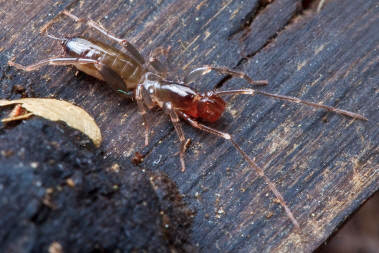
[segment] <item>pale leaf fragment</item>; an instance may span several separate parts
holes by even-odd
[[[20,116],[9,117],[1,120],[2,123],[8,123],[10,122],[22,120],[30,118],[32,115],[33,117],[33,113],[25,113],[27,114],[18,115]]]
[[[67,125],[80,131],[87,135],[93,142],[95,146],[99,147],[101,143],[102,139],[100,130],[93,118],[84,110],[77,106],[65,101],[55,99],[45,98],[21,98],[23,99],[11,100],[0,100],[0,106],[4,106],[16,104],[21,104],[23,108],[35,115],[39,116],[52,121],[64,121]]]

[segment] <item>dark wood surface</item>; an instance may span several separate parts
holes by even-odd
[[[378,2],[374,0],[328,0],[318,14],[315,10],[316,0],[304,9],[301,0],[246,1],[120,1],[113,0],[103,1],[4,1],[0,2],[0,52],[1,98],[15,98],[11,88],[17,84],[25,86],[29,96],[42,97],[52,96],[74,102],[94,116],[103,133],[104,141],[101,147],[105,156],[116,160],[131,159],[137,150],[147,156],[139,167],[154,171],[164,171],[176,183],[186,202],[196,212],[189,240],[203,252],[313,251],[365,200],[378,189],[378,130],[379,30]],[[205,64],[215,64],[243,70],[254,78],[269,80],[269,86],[259,89],[323,103],[363,114],[369,118],[367,122],[353,120],[339,115],[263,97],[233,96],[227,98],[228,108],[221,120],[212,126],[232,134],[245,151],[261,166],[283,195],[301,226],[301,232],[297,232],[267,186],[238,154],[228,142],[184,125],[186,136],[192,139],[192,144],[186,154],[187,171],[180,172],[177,136],[167,117],[157,110],[149,114],[153,127],[150,145],[144,148],[144,129],[134,103],[117,95],[103,83],[67,67],[44,67],[39,71],[26,73],[7,67],[7,61],[14,57],[17,63],[29,64],[62,52],[58,43],[39,34],[39,30],[48,22],[55,18],[56,22],[49,32],[57,36],[85,33],[91,36],[100,36],[83,26],[73,25],[72,21],[57,15],[66,8],[79,16],[92,18],[119,36],[131,40],[146,57],[156,46],[172,47],[171,69],[179,75],[193,67]],[[242,81],[212,75],[195,84],[198,90],[249,87]]]

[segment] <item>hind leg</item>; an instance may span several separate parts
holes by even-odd
[[[95,29],[109,38],[117,42],[121,45],[130,53],[132,57],[134,57],[136,61],[142,65],[145,63],[144,57],[143,57],[135,47],[135,46],[125,39],[122,39],[117,37],[113,35],[99,24],[94,21],[90,19],[82,18],[80,18],[72,14],[66,10],[65,9],[62,13],[67,16],[74,20],[75,22],[84,23],[91,27]]]
[[[12,61],[8,61],[9,66],[13,66],[16,68],[27,72],[36,70],[46,65],[65,65],[86,64],[100,64],[97,60],[82,58],[66,58],[57,57],[53,58],[49,58],[38,62],[37,63],[25,66],[19,64]]]

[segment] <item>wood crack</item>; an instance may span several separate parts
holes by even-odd
[[[257,16],[270,4],[273,4],[271,3],[275,1],[273,0],[259,0],[258,4],[254,6],[252,10],[249,12],[248,12],[246,16],[242,19],[241,26],[232,31],[228,37],[228,41],[229,40],[233,39],[233,37],[242,32],[250,29],[250,26]]]

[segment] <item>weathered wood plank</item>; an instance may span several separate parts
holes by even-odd
[[[363,201],[378,188],[377,158],[378,132],[378,118],[376,89],[378,77],[378,8],[374,0],[347,1],[339,0],[328,1],[320,13],[309,10],[301,14],[300,1],[276,0],[263,7],[256,1],[122,1],[110,0],[106,1],[61,1],[53,5],[48,1],[9,2],[0,0],[0,25],[5,28],[0,32],[1,64],[1,81],[0,96],[5,97],[14,96],[11,90],[14,84],[24,84],[29,93],[39,97],[51,95],[73,101],[95,115],[105,138],[102,148],[106,156],[117,161],[132,157],[135,151],[142,151],[147,155],[141,166],[148,169],[165,171],[177,184],[181,193],[186,195],[187,204],[197,212],[193,226],[192,240],[201,250],[250,252],[275,250],[286,251],[315,249]],[[7,60],[16,55],[16,61],[25,64],[61,53],[57,43],[38,34],[38,30],[65,8],[72,9],[74,14],[93,18],[118,35],[130,39],[146,56],[157,46],[172,47],[173,57],[172,64],[178,70],[211,63],[244,69],[256,79],[267,79],[270,84],[264,90],[325,103],[361,113],[369,118],[368,122],[352,121],[344,117],[261,97],[232,97],[227,100],[230,104],[227,113],[215,127],[233,134],[244,149],[260,164],[282,193],[301,224],[302,234],[297,233],[264,183],[228,143],[185,126],[186,135],[194,141],[187,154],[187,172],[179,172],[179,161],[176,155],[178,143],[173,128],[162,113],[152,112],[150,116],[155,124],[150,146],[143,148],[143,128],[134,104],[121,98],[102,83],[82,74],[75,77],[69,68],[44,68],[34,73],[23,73],[6,67]],[[199,89],[247,87],[240,81],[223,82],[223,77],[211,76],[196,84]],[[56,36],[84,31],[85,27],[77,29],[69,19],[60,18],[50,32]],[[14,14],[21,9],[24,15]]]

